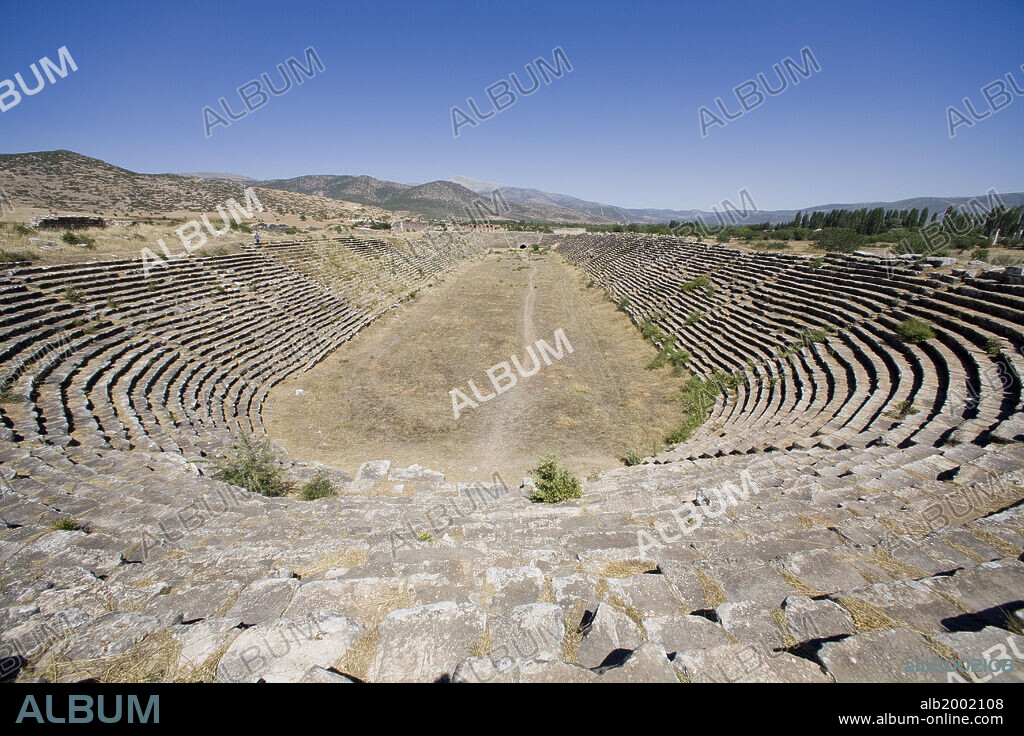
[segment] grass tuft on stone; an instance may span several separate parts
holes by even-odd
[[[299,493],[300,499],[306,501],[312,501],[334,496],[337,491],[328,474],[323,470],[317,470],[313,477],[300,488]]]
[[[263,496],[274,497],[286,495],[292,488],[292,484],[284,475],[283,471],[275,465],[275,460],[270,450],[269,439],[257,439],[243,432],[231,447],[226,456],[215,461],[214,479],[236,485]]]
[[[897,334],[906,342],[913,344],[918,344],[934,338],[935,336],[933,329],[928,323],[916,318],[911,317],[900,323],[896,328]]]
[[[86,527],[73,519],[74,518],[68,514],[57,519],[50,525],[50,529],[54,531],[87,531]]]
[[[582,485],[578,476],[566,468],[560,466],[557,456],[553,454],[546,454],[540,458],[538,466],[531,471],[536,487],[531,496],[532,502],[557,503],[582,497]]]
[[[988,337],[985,342],[984,348],[987,354],[993,357],[997,357],[1001,355],[1003,350],[1004,345],[1002,341],[994,337]]]

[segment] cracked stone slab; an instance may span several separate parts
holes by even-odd
[[[670,615],[680,612],[680,602],[672,586],[662,574],[639,574],[623,578],[608,578],[605,583],[608,593],[618,598],[628,607],[636,611],[642,616]]]
[[[494,648],[490,656],[499,662],[503,660],[518,660],[551,661],[561,658],[565,630],[562,610],[558,605],[547,603],[536,603],[515,607],[504,617],[488,619],[488,628],[492,638]]]
[[[316,666],[313,666],[307,670],[299,680],[302,683],[354,683],[355,681],[346,676],[335,671]]]
[[[800,595],[790,595],[784,600],[782,608],[784,612],[786,626],[797,641],[803,641],[827,638],[855,633],[855,625],[853,619],[847,611],[831,600],[816,600]]]
[[[389,482],[409,482],[440,483],[445,481],[445,474],[421,466],[416,463],[406,468],[391,468],[387,476]]]
[[[811,589],[826,594],[864,585],[867,581],[851,563],[841,560],[828,550],[817,549],[790,555],[780,562],[781,569],[797,578]]]
[[[293,597],[285,612],[286,616],[295,618],[320,610],[330,611],[357,619],[372,619],[391,600],[402,600],[409,595],[409,586],[405,579],[397,577],[382,578],[372,577],[368,578],[343,578],[303,583],[296,589]]]
[[[931,578],[922,582],[930,588],[958,600],[967,610],[976,611],[1002,606],[1011,601],[1021,600],[1024,589],[1024,564],[1014,560],[1002,560],[980,564],[973,568],[958,570],[951,576]]]
[[[532,661],[496,662],[490,657],[473,657],[464,661],[457,666],[452,677],[452,682],[469,683],[589,683],[599,682],[599,675],[588,669],[560,661],[536,662]]]
[[[169,593],[155,597],[146,610],[156,616],[164,616],[175,613],[180,613],[182,621],[186,622],[208,618],[217,614],[234,596],[244,586],[239,581],[216,581],[203,583],[187,584],[182,587],[171,589]]]
[[[958,672],[959,678],[972,682],[1012,682],[1019,683],[1024,682],[1024,637],[1001,628],[989,626],[977,632],[967,631],[937,634],[935,639],[953,650],[961,660],[967,661],[961,666],[967,672]],[[983,664],[984,661],[993,662],[987,669]],[[998,661],[1000,665],[995,665],[994,661]]]
[[[650,642],[659,645],[669,654],[707,649],[732,644],[736,642],[723,627],[702,616],[686,615],[678,616],[650,617],[643,620],[643,627]]]
[[[844,591],[832,597],[844,601],[852,598],[865,602],[884,613],[898,623],[927,633],[944,631],[943,620],[962,615],[963,611],[944,597],[937,594],[923,581],[910,580],[875,584]]]
[[[672,663],[687,681],[702,683],[743,682],[776,683],[832,682],[817,664],[784,652],[772,652],[762,646],[747,644],[730,644],[703,650],[677,654]]]
[[[837,682],[945,682],[945,674],[908,671],[908,663],[933,660],[941,656],[929,644],[922,634],[906,628],[866,632],[837,641],[824,644],[818,652],[818,659]]]
[[[750,644],[760,644],[769,649],[781,648],[785,646],[785,640],[778,623],[767,606],[755,601],[724,602],[715,609],[716,615],[723,628],[739,642]]]
[[[585,667],[594,668],[603,665],[610,656],[620,650],[635,650],[643,641],[642,633],[637,625],[627,616],[606,603],[600,603],[587,631],[581,639],[577,652],[577,661]]]
[[[480,643],[486,632],[486,612],[478,606],[447,601],[389,613],[378,626],[378,646],[370,668],[370,679],[375,682],[431,682],[451,676],[458,664],[469,656],[472,649]]]
[[[680,602],[682,609],[689,613],[706,608],[707,604],[705,599],[704,590],[690,562],[664,559],[659,561],[658,566],[666,580],[671,584]]]
[[[127,652],[146,637],[161,628],[157,617],[136,612],[111,612],[92,619],[87,623],[73,631],[68,643],[61,653],[63,658],[70,661],[90,660],[114,656]]]
[[[374,460],[365,462],[358,469],[355,479],[356,482],[374,482],[385,479],[387,477],[391,467],[391,460]]]
[[[671,683],[676,684],[680,681],[665,651],[660,645],[649,643],[644,643],[634,650],[622,664],[602,672],[600,683]]]
[[[281,617],[290,602],[295,591],[299,586],[299,581],[295,579],[271,579],[258,580],[243,589],[233,605],[225,615],[229,618],[237,618],[243,623],[250,626],[273,621]]]
[[[362,626],[346,616],[320,611],[294,619],[282,619],[270,624],[255,626],[245,630],[235,639],[218,664],[216,678],[217,682],[294,682],[299,680],[313,665],[328,669],[343,656],[364,631]]]
[[[241,632],[241,620],[237,618],[213,617],[192,624],[179,626],[174,631],[174,638],[181,646],[177,665],[179,670],[187,672],[200,668],[219,652],[229,646]]]
[[[587,610],[595,610],[598,602],[596,591],[599,579],[595,576],[579,573],[575,573],[564,577],[556,577],[552,579],[552,591],[556,602],[562,609],[563,613],[567,616]]]
[[[515,568],[489,567],[485,572],[485,582],[492,592],[490,597],[489,609],[497,611],[509,610],[518,606],[537,602],[545,590],[544,576],[541,570],[534,565]]]

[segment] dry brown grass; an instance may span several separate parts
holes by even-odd
[[[170,630],[162,630],[147,636],[127,652],[114,656],[77,660],[67,660],[57,656],[50,659],[38,668],[29,668],[25,675],[42,677],[51,682],[74,682],[89,678],[93,678],[103,682],[124,683],[171,681],[176,678],[181,645],[173,637]]]
[[[369,615],[360,618],[358,622],[364,626],[365,630],[347,651],[334,665],[336,670],[363,680],[367,679],[379,642],[379,625],[387,615],[393,611],[413,607],[416,603],[406,586],[381,591],[379,595],[369,602]]]
[[[905,625],[890,617],[886,613],[869,603],[860,599],[839,594],[836,599],[839,604],[849,612],[854,621],[857,632],[862,633],[870,631],[881,631],[900,627]]]
[[[822,594],[822,592],[815,589],[805,583],[792,573],[785,569],[780,568],[779,572],[784,581],[799,594],[810,597],[814,597]]]
[[[356,547],[335,551],[320,559],[306,565],[293,568],[295,574],[302,578],[306,578],[333,568],[345,568],[358,567],[366,564],[369,554],[368,549]]]
[[[1020,553],[1020,548],[1015,546],[1003,539],[973,524],[965,526],[968,530],[982,541],[998,550],[1003,555],[1009,557],[1017,557]]]
[[[698,567],[694,566],[694,571],[702,590],[705,601],[705,606],[710,609],[716,608],[721,604],[727,602],[727,596],[719,583]]]
[[[539,456],[551,451],[580,476],[621,465],[619,459],[629,447],[654,447],[679,420],[675,398],[685,379],[671,376],[671,369],[645,370],[655,353],[625,316],[597,289],[586,289],[575,270],[553,252],[532,259],[514,252],[470,262],[456,278],[419,292],[416,298],[381,318],[315,368],[280,384],[271,395],[264,417],[269,433],[297,457],[351,469],[367,458],[389,458],[401,466],[416,463],[441,470],[455,480],[489,480],[495,470],[507,478],[518,478],[535,465]],[[532,365],[525,349],[541,338],[553,344],[556,329],[562,329],[575,350],[505,392],[454,419],[450,391],[456,388],[469,393],[469,379],[484,393],[489,385],[485,370],[515,354],[528,368]]]
[[[563,639],[563,660],[568,663],[578,663],[578,648],[583,636],[579,626],[585,611],[585,603],[578,599],[564,616],[565,635]]]
[[[873,562],[894,578],[899,579],[919,579],[928,576],[924,571],[914,566],[897,559],[886,550],[877,546],[874,550]]]
[[[604,567],[601,573],[602,577],[611,578],[626,578],[638,574],[650,572],[656,569],[656,565],[644,560],[635,559],[633,560],[620,560],[607,563]]]

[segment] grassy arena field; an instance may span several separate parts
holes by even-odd
[[[589,279],[568,264],[555,252],[508,251],[468,264],[457,277],[425,290],[372,325],[311,371],[283,383],[270,396],[267,431],[295,456],[354,471],[360,462],[372,458],[389,459],[400,465],[416,463],[440,470],[459,481],[486,480],[495,472],[518,482],[543,453],[552,452],[583,475],[621,465],[621,459],[630,448],[649,455],[678,419],[677,395],[685,377],[672,377],[670,368],[646,369],[657,352]],[[457,388],[471,397],[470,379],[485,395],[493,392],[485,370],[515,354],[528,373],[534,363],[525,350],[541,338],[554,346],[556,329],[563,330],[574,351],[531,376],[477,408],[465,408],[455,420],[450,392]]]

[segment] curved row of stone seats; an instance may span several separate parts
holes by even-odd
[[[389,284],[393,293],[397,291],[403,295],[423,287],[436,276],[452,269],[461,262],[482,252],[481,247],[470,244],[448,244],[443,247],[408,246],[404,249],[387,241],[350,237],[329,241],[251,246],[250,249],[309,275],[316,281],[361,304],[372,304],[380,293],[386,300]],[[348,268],[336,259],[340,247],[361,259],[361,269]]]
[[[1022,446],[991,442],[998,430],[960,444],[947,432],[997,406],[967,395],[951,400],[953,377],[970,380],[985,358],[977,349],[950,344],[959,331],[935,323],[946,338],[910,346],[895,338],[893,328],[917,304],[908,297],[871,318],[808,319],[776,295],[727,281],[754,278],[747,259],[696,248],[702,264],[721,263],[714,295],[684,292],[702,302],[656,298],[626,270],[612,292],[629,296],[636,320],[664,311],[663,329],[685,336],[715,337],[718,351],[751,346],[735,395],[725,393],[701,432],[723,432],[717,440],[697,435],[677,453],[707,442],[698,456],[608,472],[585,484],[583,499],[556,506],[531,505],[522,491],[500,483],[466,487],[425,469],[367,462],[354,479],[334,473],[345,493],[316,503],[258,497],[210,479],[187,458],[257,417],[268,383],[307,364],[333,340],[305,340],[310,353],[298,356],[280,341],[303,326],[277,305],[215,277],[216,268],[174,264],[195,279],[197,328],[173,296],[173,279],[160,283],[147,305],[86,303],[89,330],[71,323],[73,361],[54,351],[33,400],[40,413],[34,436],[17,443],[0,440],[0,678],[20,673],[65,681],[135,677],[237,681],[359,678],[373,680],[775,681],[900,680],[905,658],[978,657],[993,645],[1024,653],[1010,629],[1024,604]],[[728,315],[722,294],[748,296],[758,310],[735,307],[737,329],[689,333],[684,308],[698,303]],[[61,420],[63,406],[71,433],[89,441],[42,444]],[[828,338],[785,350],[807,327],[835,326]],[[847,259],[860,272],[871,270],[857,259],[837,258],[826,270],[842,283]],[[90,527],[90,534],[49,528],[67,514]],[[899,421],[885,415],[908,398],[920,411]],[[805,267],[774,255],[764,266],[785,274]],[[921,441],[951,406],[960,410],[939,435]],[[230,260],[232,271],[260,279],[260,270]],[[922,297],[916,273],[907,273],[904,291]],[[702,274],[666,257],[688,280]],[[260,339],[247,341],[239,320],[249,322]],[[314,469],[294,464],[288,471],[307,477]],[[969,330],[988,331],[968,317]],[[12,427],[26,424],[14,409]]]
[[[235,255],[170,260],[145,272],[140,261],[12,269],[8,291],[17,296],[4,305],[11,328],[2,365],[18,396],[28,401],[0,409],[9,438],[39,440],[64,445],[81,444],[97,448],[162,450],[201,456],[227,443],[238,431],[262,431],[261,408],[269,389],[290,374],[311,367],[377,316],[330,292],[304,274],[256,251]],[[42,349],[42,337],[61,339],[61,349]],[[31,372],[23,369],[33,355],[42,355]],[[37,330],[28,332],[18,324],[21,316]]]
[[[708,423],[686,446],[685,456],[746,452],[807,444],[823,434],[903,445],[916,443],[983,442],[1005,422],[1007,439],[1020,434],[1020,326],[1012,321],[1022,315],[1012,290],[988,300],[980,289],[966,292],[959,278],[858,255],[829,255],[819,264],[776,254],[750,253],[663,238],[583,236],[564,243],[562,252],[617,298],[629,300],[626,309],[636,322],[649,318],[691,353],[691,370],[705,376],[714,371],[745,373],[735,396],[724,395]],[[920,345],[906,345],[894,330],[901,320],[914,316],[933,324],[937,338]],[[804,335],[824,328],[834,333],[823,340],[824,350],[785,351],[781,364],[769,355]],[[1009,341],[1009,351],[994,357],[988,354],[993,337]],[[680,289],[688,280],[703,276],[711,287]],[[984,378],[999,370],[1000,384]],[[818,384],[831,387],[829,392],[817,392]],[[679,452],[664,456],[666,460],[679,459]],[[836,397],[836,387],[848,395]]]
[[[352,492],[316,503],[258,497],[196,475],[175,455],[0,444],[4,484],[0,502],[0,552],[9,581],[0,592],[0,651],[15,654],[27,674],[74,682],[90,675],[110,680],[129,662],[144,662],[156,679],[299,680],[312,666],[367,680],[503,679],[813,681],[935,679],[934,675],[904,673],[903,662],[914,655],[971,657],[1007,638],[1023,606],[1021,445],[800,450],[623,468],[586,484],[583,499],[555,507],[529,504],[519,489],[484,483],[475,489],[445,482],[439,474],[369,463],[395,490],[368,498],[357,493],[359,481],[343,481]],[[49,531],[49,524],[68,513],[91,527],[91,533]],[[320,642],[316,647],[275,647],[283,632]],[[251,670],[241,662],[254,645],[262,648]]]

